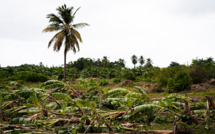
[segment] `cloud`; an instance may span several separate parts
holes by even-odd
[[[179,14],[185,14],[190,16],[191,17],[208,14],[214,14],[215,12],[215,1],[213,0],[188,0],[190,1],[184,0],[180,0],[179,2],[178,0],[178,5],[176,9],[176,12]]]
[[[1,64],[8,65],[22,64],[27,62],[36,64],[41,61],[46,65],[61,65],[63,62],[63,55],[61,51],[58,55],[51,49],[47,48],[48,42],[55,33],[42,33],[42,31],[48,24],[48,20],[45,16],[50,13],[56,13],[55,9],[65,3],[69,6],[74,6],[75,8],[81,7],[75,19],[75,23],[86,22],[91,26],[79,29],[84,42],[80,44],[81,50],[74,55],[72,52],[68,53],[68,57],[67,61],[75,60],[81,57],[100,58],[107,55],[113,61],[122,58],[126,60],[127,66],[133,66],[131,62],[130,57],[135,53],[138,57],[142,55],[146,58],[151,58],[156,66],[164,67],[169,65],[170,61],[176,61],[182,64],[191,62],[192,58],[201,57],[206,57],[215,56],[213,52],[215,39],[215,16],[213,7],[215,2],[208,0],[178,0],[174,1],[164,0],[143,1],[137,0],[116,0],[118,1],[111,0],[107,1],[95,0],[88,1],[84,0],[75,1],[67,0],[58,1],[48,0],[44,1],[40,0],[27,0],[15,1],[10,0],[6,1],[2,1],[0,5],[0,15],[3,21],[0,22],[0,36],[1,46],[5,49],[0,52],[0,57],[10,53],[7,59],[1,60]],[[21,54],[26,52],[33,60],[28,60]],[[15,61],[14,57],[20,59]],[[4,46],[6,43],[7,47]]]

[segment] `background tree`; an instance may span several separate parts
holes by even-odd
[[[75,16],[75,15],[80,8],[79,8],[73,12],[73,7],[67,7],[64,3],[64,5],[57,8],[58,14],[56,15],[52,13],[47,15],[48,20],[49,18],[50,25],[47,25],[49,26],[42,31],[45,32],[49,32],[58,31],[50,41],[48,45],[49,48],[54,41],[54,48],[53,46],[54,51],[58,51],[60,50],[63,43],[64,43],[65,47],[64,48],[64,78],[66,81],[66,58],[67,52],[71,50],[76,54],[77,48],[79,52],[79,42],[82,42],[82,39],[80,34],[76,29],[81,27],[88,26],[88,25],[89,24],[85,23],[72,24],[74,20]]]
[[[152,62],[153,61],[149,58],[148,57],[146,64],[144,65],[148,68],[149,68],[153,67]]]
[[[137,61],[137,56],[136,55],[132,55],[131,59],[134,66],[136,65]]]
[[[145,62],[144,58],[142,57],[144,56],[140,56],[139,61],[140,65],[142,66]]]
[[[180,64],[176,62],[174,62],[172,61],[169,66],[170,67],[180,66]]]
[[[118,61],[120,67],[125,67],[125,60],[120,58]]]
[[[107,68],[107,65],[109,61],[107,56],[103,56],[102,62],[105,68],[106,66]]]
[[[95,65],[98,67],[102,67],[102,62],[99,57],[95,62]]]

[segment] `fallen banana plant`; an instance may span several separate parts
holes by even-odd
[[[41,84],[39,88],[30,89],[17,83],[13,82],[7,85],[0,96],[0,133],[11,133],[15,128],[14,132],[18,131],[26,133],[35,130],[35,133],[94,133],[173,133],[182,132],[186,130],[193,131],[201,125],[203,124],[209,133],[214,123],[215,113],[215,104],[211,96],[206,96],[207,102],[194,102],[188,97],[184,95],[172,94],[158,99],[154,99],[147,94],[144,89],[137,87],[125,89],[126,88],[116,88],[109,90],[104,93],[103,89],[96,84],[93,80],[84,83],[93,86],[95,86],[84,91],[76,91],[74,87],[66,83],[60,81],[52,80]],[[166,127],[165,123],[171,125],[164,130],[155,127],[159,126]],[[12,87],[14,90],[10,91]],[[152,130],[153,128],[158,130]]]

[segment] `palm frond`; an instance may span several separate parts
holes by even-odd
[[[49,18],[49,22],[51,22],[59,24],[63,24],[63,21],[60,19],[61,18],[56,15],[52,13],[50,14],[49,15],[48,13],[47,18]]]
[[[72,44],[71,42],[72,46],[71,44],[72,47],[73,45],[72,50],[75,49],[75,52],[77,47],[78,51],[80,50],[79,45],[79,43],[76,37],[77,36],[72,35]]]
[[[86,26],[90,26],[89,25],[88,23],[76,23],[78,24],[74,24],[69,27],[74,28],[82,28]]]
[[[55,41],[56,38],[58,33],[56,34],[55,34],[49,42],[48,45],[48,49],[50,47],[53,41]]]
[[[61,30],[61,28],[59,27],[49,26],[42,31],[44,32],[51,32]]]
[[[66,5],[64,5],[62,6],[57,8],[58,13],[62,19],[65,24],[70,24],[73,20],[73,16],[71,15],[72,13],[73,7],[67,8]]]
[[[54,45],[54,50],[59,51],[63,42],[65,36],[65,32],[63,30],[59,32],[56,37],[56,41]]]
[[[77,12],[81,7],[77,8],[76,11],[71,15],[74,16],[75,16]]]
[[[71,29],[71,33],[81,42],[82,42],[82,39],[80,33],[76,30],[75,29]]]
[[[73,50],[74,53],[76,53],[76,48],[77,46],[79,52],[79,44],[76,37],[73,35],[69,35],[71,36],[67,36],[65,42],[66,46],[65,50],[66,48],[66,52],[70,50]]]

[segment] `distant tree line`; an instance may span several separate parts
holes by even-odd
[[[171,62],[169,66],[165,68],[154,67],[152,64],[152,59],[148,58],[145,63],[144,59],[141,55],[139,59],[133,55],[131,58],[131,62],[137,64],[139,61],[139,66],[135,66],[132,68],[126,68],[124,59],[120,59],[116,61],[109,61],[107,56],[105,56],[101,59],[81,58],[73,62],[69,62],[66,67],[66,74],[69,80],[73,80],[80,78],[90,78],[94,77],[102,79],[112,79],[114,83],[118,83],[124,80],[141,81],[156,83],[158,86],[153,90],[158,91],[163,88],[169,92],[175,92],[190,89],[191,84],[196,84],[203,83],[211,79],[215,78],[215,61],[211,57],[204,59],[193,59],[191,65],[181,65],[176,62]],[[41,63],[38,65],[31,65],[27,64],[16,66],[0,67],[0,83],[17,80],[37,82],[38,81],[45,81],[49,79],[64,80],[64,69],[62,66],[56,67],[46,67]]]

